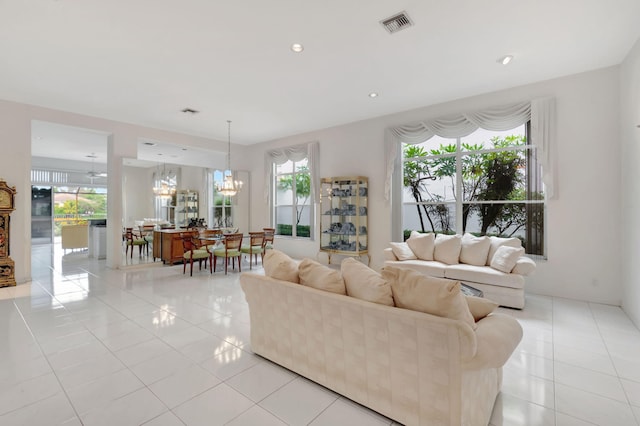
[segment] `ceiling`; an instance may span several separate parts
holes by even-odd
[[[0,99],[24,103],[220,140],[227,141],[227,119],[233,120],[233,143],[252,144],[510,87],[619,64],[640,36],[640,0],[464,0],[444,1],[422,0],[327,0],[316,2],[293,0],[252,1],[188,0],[179,1],[157,0],[0,0]],[[379,21],[405,10],[415,25],[389,35]],[[507,67],[496,62],[503,55],[515,56]],[[303,53],[293,53],[289,46],[296,42],[304,45]],[[198,110],[197,114],[182,113],[183,107]],[[370,99],[369,92],[377,92],[380,96]]]

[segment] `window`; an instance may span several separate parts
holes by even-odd
[[[480,128],[466,137],[446,138],[435,136],[422,143],[402,145],[403,187],[402,225],[406,238],[412,229],[424,232],[459,233],[469,232],[476,235],[494,235],[504,237],[519,237],[528,254],[544,255],[544,200],[540,168],[536,160],[536,148],[528,143],[529,123],[523,125],[507,131],[490,131]]]
[[[216,187],[223,184],[225,171],[221,170],[214,170],[213,173],[213,213],[209,221],[212,227],[228,228],[234,226],[233,214],[235,205],[232,201],[232,197],[226,196],[216,191]]]
[[[73,186],[60,187],[54,186],[53,190],[54,196],[54,235],[59,236],[61,227],[70,224],[86,223],[90,220],[101,219],[106,219],[107,211],[107,189],[104,187],[85,187]]]
[[[282,164],[273,164],[273,186],[274,194],[272,206],[272,216],[277,235],[312,238],[314,219],[314,212],[312,194],[312,181],[308,158],[306,157],[297,161],[289,160]]]

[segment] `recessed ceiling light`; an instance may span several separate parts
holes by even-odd
[[[503,64],[501,65],[506,65],[510,63],[512,61],[513,57],[512,55],[507,55],[497,59],[497,62]]]
[[[304,49],[304,47],[302,44],[298,43],[293,43],[290,48],[293,52],[297,53],[301,53]]]
[[[378,93],[376,92],[372,92],[367,95],[371,98],[375,98],[378,97]]]

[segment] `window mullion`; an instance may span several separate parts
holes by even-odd
[[[463,233],[463,187],[462,183],[463,181],[462,170],[461,147],[461,139],[459,136],[456,140],[456,183],[455,198],[456,202],[455,205],[456,217],[455,221],[456,225],[456,233],[461,234]]]

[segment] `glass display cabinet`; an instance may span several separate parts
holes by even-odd
[[[359,176],[357,177],[333,177],[321,179],[320,210],[321,214],[320,227],[320,252],[326,252],[330,263],[332,254],[360,257],[366,255],[369,264],[371,259],[368,253],[368,178]]]
[[[186,228],[192,219],[198,220],[199,216],[199,197],[197,191],[185,190],[178,190],[176,197],[176,206],[174,210],[175,220],[175,224],[177,228]]]

